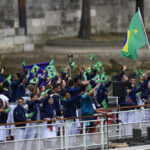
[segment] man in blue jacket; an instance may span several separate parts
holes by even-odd
[[[24,103],[23,98],[19,98],[17,101],[18,105],[16,107],[13,112],[14,120],[15,123],[22,122],[30,121],[26,118],[26,112],[27,112],[23,106]],[[19,124],[14,125],[17,127],[16,130],[16,135],[15,140],[20,141],[24,140],[25,139],[26,131],[26,123],[21,124],[23,123]],[[18,143],[17,147],[19,148],[17,149],[22,149],[22,144],[24,143],[20,142],[22,143]]]

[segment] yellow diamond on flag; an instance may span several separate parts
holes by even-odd
[[[135,34],[137,34],[138,30],[136,29],[134,29]]]

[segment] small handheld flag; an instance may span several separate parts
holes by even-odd
[[[29,81],[29,83],[33,84],[37,84],[35,83],[39,82],[39,78],[37,77],[34,78]]]
[[[53,58],[50,63],[50,65],[55,65],[55,60]]]
[[[22,63],[22,66],[26,66],[26,64],[25,59]]]
[[[46,94],[51,90],[49,89],[45,90],[41,93],[42,96]]]
[[[100,81],[103,83],[108,81],[109,79],[107,75],[106,75],[104,71],[101,75],[101,77]]]
[[[84,72],[83,75],[84,80],[86,81],[87,79],[86,72]]]
[[[103,108],[108,108],[108,105],[105,99],[104,99],[102,103]]]
[[[30,119],[34,114],[34,112],[32,112],[26,115],[27,120],[28,119]]]
[[[143,76],[144,72],[143,74],[143,70],[136,70],[135,74],[136,72],[136,75],[141,76]]]
[[[33,74],[35,74],[39,71],[40,67],[35,64],[32,68],[30,72]]]
[[[6,109],[5,108],[4,112],[7,113],[10,111],[10,108]]]
[[[6,80],[9,84],[10,86],[11,84],[11,75],[9,75],[6,79]]]
[[[92,72],[91,66],[90,65],[87,69],[87,72],[90,73]]]
[[[91,61],[94,61],[94,54],[91,54],[89,58]]]
[[[75,61],[71,63],[71,66],[74,72],[75,69],[75,63],[76,65]]]
[[[97,75],[92,79],[97,83],[100,82],[100,77],[101,76]]]

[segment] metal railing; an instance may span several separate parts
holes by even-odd
[[[46,120],[36,121],[30,121],[26,123],[26,127],[11,127],[11,125],[25,124],[25,122],[19,123],[0,124],[0,133],[5,130],[5,134],[0,134],[0,135],[6,137],[7,133],[11,130],[11,134],[15,139],[11,141],[4,141],[6,140],[0,142],[0,149],[7,150],[9,149],[14,150],[32,150],[37,149],[35,150],[66,149],[83,149],[94,148],[109,149],[109,144],[107,143],[111,140],[131,137],[133,136],[132,129],[135,128],[141,129],[143,137],[147,134],[147,129],[150,125],[150,105],[141,105],[139,106],[116,107],[114,108],[102,109],[96,110],[97,114],[93,116],[89,116],[68,118],[62,118],[52,119],[45,121]]]

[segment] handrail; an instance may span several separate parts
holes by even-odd
[[[135,108],[139,108],[143,107],[150,106],[150,104],[146,104],[146,105],[129,106],[121,107],[116,107],[101,109],[96,109],[95,112],[97,113],[101,113],[101,115],[97,115],[83,116],[77,117],[63,118],[52,119],[46,120],[32,121],[21,122],[11,123],[0,124],[0,126],[13,125],[23,124],[30,123],[40,123],[49,121],[53,122],[63,120],[79,119],[91,118],[98,117],[104,117],[111,114],[107,113],[107,111],[112,110],[119,110],[126,109]]]
[[[66,120],[81,119],[89,118],[100,117],[105,117],[107,114],[108,113],[100,112],[101,113],[104,115],[96,115],[84,116],[76,117],[64,118],[50,119],[46,120],[32,121],[21,122],[11,123],[0,124],[0,126],[13,125],[19,125],[17,124],[21,125],[20,124],[32,123],[36,123],[49,122],[53,122],[62,120]]]
[[[97,111],[104,111],[117,109],[116,110],[126,109],[135,108],[139,108],[143,107],[150,106],[150,104],[144,104],[146,105],[142,105],[130,106],[119,107],[105,108],[95,110]]]

